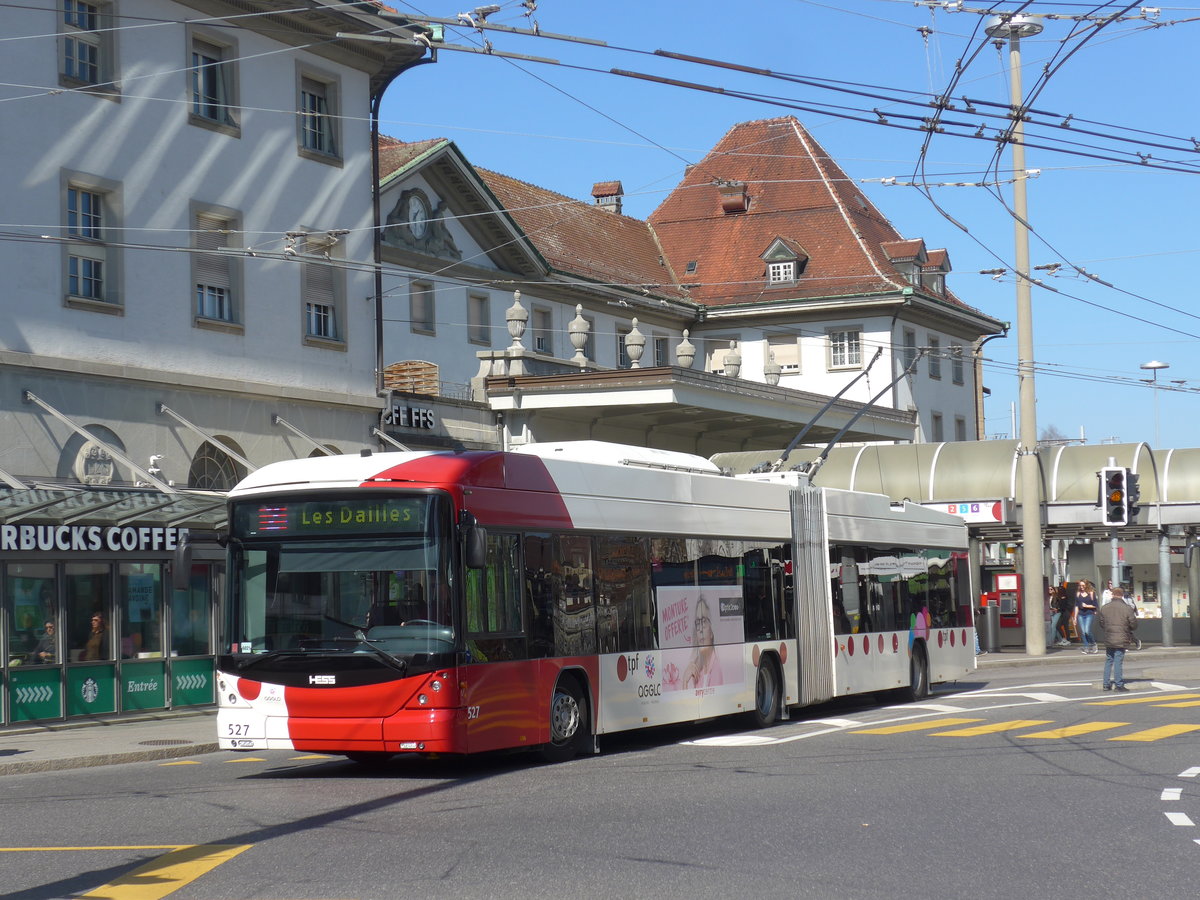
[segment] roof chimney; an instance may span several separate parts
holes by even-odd
[[[605,211],[616,214],[621,214],[622,210],[623,187],[621,181],[607,181],[593,184],[592,195],[596,205]]]
[[[719,191],[722,210],[726,214],[747,212],[748,207],[748,196],[745,183],[734,181],[718,181],[717,186]]]

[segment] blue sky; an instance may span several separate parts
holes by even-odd
[[[441,50],[437,64],[415,68],[393,83],[382,106],[381,130],[402,140],[449,137],[474,163],[589,202],[593,182],[620,179],[626,190],[625,213],[643,218],[735,122],[788,114],[797,116],[905,237],[923,237],[930,248],[946,247],[954,267],[949,285],[963,301],[1014,325],[1009,337],[986,345],[986,431],[1010,436],[1017,391],[1016,289],[1011,275],[980,275],[980,269],[1013,269],[1011,157],[1007,148],[995,169],[996,142],[959,136],[1004,123],[981,114],[1009,101],[1008,53],[982,38],[983,14],[916,5],[909,0],[765,0],[680,2],[539,0],[532,17],[510,0],[488,21],[606,42],[607,47],[447,27],[447,43],[478,47],[485,36],[496,50],[556,59],[561,66]],[[1032,289],[1038,427],[1096,443],[1115,438],[1169,447],[1200,447],[1200,291],[1192,274],[1200,258],[1198,108],[1195,92],[1200,7],[1161,7],[1149,17],[1102,25],[1047,17],[1042,34],[1021,42],[1025,92],[1045,76],[1026,136],[1026,168],[1041,170],[1028,184],[1031,265],[1062,268],[1036,271],[1050,289]],[[931,136],[875,123],[877,110],[893,125],[933,111],[899,101],[943,95],[949,90],[959,108],[945,117],[964,124]],[[1126,3],[963,3],[964,7],[1062,16],[1112,14]],[[659,48],[834,84],[838,90],[650,56]],[[608,69],[629,70],[763,96],[762,102],[609,75]],[[454,19],[463,7],[391,2],[403,13]],[[1153,359],[1167,363],[1154,393],[1140,365]],[[933,202],[910,182],[923,178]]]

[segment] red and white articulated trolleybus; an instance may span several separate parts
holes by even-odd
[[[974,668],[966,529],[961,519],[882,496],[813,487],[796,472],[728,477],[704,457],[587,441],[524,446],[513,452],[406,452],[303,459],[267,465],[230,492],[229,598],[223,654],[218,660],[220,747],[232,750],[292,749],[340,754],[364,762],[404,753],[464,753],[534,747],[554,761],[596,748],[598,735],[740,712],[762,727],[800,706],[847,694],[891,690],[915,698],[927,694],[930,683],[957,679]]]

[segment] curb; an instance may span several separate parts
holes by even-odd
[[[219,751],[219,745],[215,742],[207,743],[86,756],[43,760],[18,761],[7,763],[0,763],[0,777],[10,775],[35,773],[102,766],[133,762],[178,758]]]

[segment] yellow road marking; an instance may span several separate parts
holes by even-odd
[[[1159,703],[1165,700],[1178,700],[1200,698],[1200,694],[1194,693],[1182,693],[1180,694],[1161,694],[1150,696],[1145,696],[1098,701],[1089,701],[1083,705],[1113,705],[1136,704],[1140,703],[1147,704]]]
[[[1193,707],[1200,706],[1200,700],[1193,700],[1189,701],[1186,701],[1170,703],[1160,703],[1155,705],[1167,708],[1174,708]]]
[[[247,849],[252,845],[213,845],[180,846],[110,882],[79,896],[99,900],[157,900],[188,884]]]
[[[1126,726],[1130,724],[1126,722],[1093,722],[1033,733],[1016,736],[1022,738],[1056,739],[1076,736],[1118,727]]]
[[[978,718],[944,718],[940,719],[930,720],[921,722],[890,726],[873,729],[851,731],[854,734],[872,734],[879,735],[918,731],[982,721]]]
[[[1176,725],[1166,725],[1117,737],[1109,738],[1110,741],[1154,741],[1193,731],[1200,730],[1200,725],[1174,724]]]
[[[227,763],[231,763],[235,764],[237,763],[256,762],[267,761],[263,758],[251,757],[240,757],[224,761]]]
[[[181,761],[176,761],[164,763],[160,764],[160,766],[170,766],[189,765],[200,764],[200,762],[196,760],[185,760]]]
[[[1051,724],[1053,720],[1014,720],[1005,722],[982,725],[966,728],[940,732],[935,732],[932,736],[969,737],[1020,729],[1042,725]]]
[[[325,759],[330,759],[335,758],[325,754],[311,754],[309,755],[298,756],[289,758],[291,760],[302,760]]]

